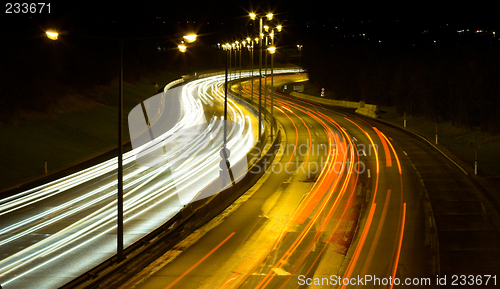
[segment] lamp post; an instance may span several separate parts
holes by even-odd
[[[301,63],[302,51],[303,45],[299,44],[298,43],[297,48],[299,52],[299,69],[298,73],[300,73]]]
[[[259,105],[258,103],[259,110],[258,133],[259,139],[260,139],[262,132],[262,114],[261,110],[262,106],[261,102],[262,102],[262,63],[263,41],[263,35],[262,31],[263,25],[263,18],[265,17],[269,20],[273,20],[273,14],[269,13],[265,15],[258,15],[254,13],[250,13],[249,15],[252,20],[259,19],[259,39],[260,37],[259,46],[260,49],[259,54]]]
[[[265,55],[265,72],[264,74],[265,78],[264,83],[264,119],[267,113],[267,66],[268,52],[267,48],[268,44],[268,35],[266,35],[265,38],[265,48],[264,48],[266,52]],[[269,28],[266,24],[265,29],[267,33],[269,29]]]
[[[227,105],[228,83],[228,63],[231,57],[230,55],[231,51],[234,47],[234,45],[228,44],[224,44],[222,48],[226,51],[225,72],[225,78],[224,101],[224,118],[223,131],[224,129],[223,136],[223,147],[221,151],[220,150],[220,155],[222,159],[220,163],[220,167],[221,169],[220,173],[220,177],[222,188],[224,188],[226,184],[226,177],[229,175],[230,180],[233,181],[234,180],[231,172],[229,171],[230,165],[229,159],[230,153],[229,149],[227,147]]]
[[[270,93],[271,107],[270,111],[271,115],[271,120],[273,121],[274,120],[274,116],[273,111],[274,103],[273,98],[274,100],[273,91],[273,85],[274,71],[273,73],[274,67],[274,55],[276,51],[276,46],[275,48],[274,42],[275,36],[274,31],[280,32],[282,31],[282,27],[281,25],[275,26],[277,27],[272,28],[266,25],[265,28],[267,34],[268,32],[268,35],[266,35],[266,52],[268,52],[271,56],[271,89]],[[267,89],[267,53],[266,54],[266,77],[265,86]],[[271,46],[267,48],[268,41],[267,37],[270,37],[271,41]],[[271,140],[273,137],[273,128],[271,124]],[[267,104],[267,97],[265,97],[266,101]]]
[[[274,45],[274,40],[272,40],[272,46],[268,48],[269,53],[271,54],[271,119],[274,120],[273,107],[273,77],[274,59],[274,55],[276,51],[276,47]],[[273,138],[273,128],[271,124],[271,141]]]
[[[239,46],[238,48],[240,52],[239,61],[239,71],[240,69],[239,76],[239,85],[241,88],[241,78],[242,68],[241,63],[242,51],[244,47],[245,43],[245,41],[244,41],[240,43],[239,42]]]
[[[233,43],[232,45],[234,52],[234,79],[238,78],[237,77],[236,72],[237,74],[237,53],[238,47],[237,42]]]
[[[258,44],[258,38],[255,38],[253,41],[249,36],[247,39],[247,43],[249,43],[248,49],[250,50],[251,54],[251,103],[253,103],[253,65],[254,61],[253,58],[254,44],[255,40]]]
[[[123,41],[122,38],[119,42],[120,57],[120,61],[119,94],[119,102],[118,125],[118,182],[117,205],[117,262],[121,262],[124,258],[123,253],[123,237],[124,233],[123,224]]]
[[[124,245],[123,238],[124,234],[123,219],[123,144],[123,42],[126,41],[122,38],[117,39],[104,37],[83,35],[85,37],[109,40],[113,40],[118,42],[120,66],[119,67],[119,82],[118,105],[118,147],[117,162],[118,160],[117,173],[117,262],[119,263],[124,260],[123,250]],[[57,40],[59,35],[57,32],[51,31],[46,31],[46,36],[52,40]],[[192,34],[183,37],[187,42],[191,43],[196,40],[196,35]],[[178,47],[180,51],[184,53],[187,48],[182,42]],[[135,39],[127,39],[128,41],[133,40],[142,40],[139,38]],[[158,37],[162,39],[166,37]]]

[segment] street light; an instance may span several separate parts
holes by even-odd
[[[182,37],[189,43],[193,43],[196,40],[197,36],[196,34],[190,34],[188,35]]]
[[[300,74],[301,63],[302,53],[303,45],[301,44],[297,44],[297,48],[299,52],[299,71],[298,71]]]
[[[230,53],[233,48],[236,45],[227,43],[222,46],[226,52],[225,71],[225,78],[224,101],[224,123],[223,130],[224,128],[223,143],[223,147],[221,151],[220,150],[220,155],[222,159],[220,163],[220,167],[221,169],[220,174],[220,178],[223,189],[226,185],[226,181],[227,172],[231,181],[234,181],[234,179],[231,172],[229,171],[230,165],[229,159],[230,153],[229,149],[227,147],[227,105],[228,83],[228,58],[230,61]]]
[[[254,39],[253,40],[249,37],[247,37],[248,48],[251,52],[251,101],[253,105],[253,72],[254,68],[253,67],[254,61],[253,57],[254,47],[254,43],[259,43],[259,38],[257,37]]]
[[[46,35],[49,39],[53,40],[57,40],[59,35],[57,32],[51,31],[46,31]]]
[[[270,37],[271,41],[271,46],[266,49],[266,50],[270,55],[271,53],[271,94],[270,92],[271,106],[270,110],[271,116],[271,120],[274,121],[274,116],[273,112],[274,104],[273,87],[274,71],[273,73],[274,65],[274,55],[276,51],[276,47],[274,45],[275,33],[274,33],[276,28],[277,32],[281,32],[282,31],[282,27],[283,26],[279,25],[273,28],[266,25],[265,28],[268,33],[268,35],[266,35],[266,47],[268,44],[268,36]],[[265,87],[267,92],[267,52],[266,55],[266,83]],[[271,124],[271,133],[270,135],[272,140],[273,136],[273,127]],[[267,105],[267,97],[265,97],[265,108]]]
[[[179,50],[181,53],[185,53],[187,50],[187,46],[182,43],[179,45],[178,46]]]
[[[119,83],[119,100],[118,105],[119,109],[118,114],[118,156],[117,189],[117,262],[121,262],[124,258],[123,253],[123,39],[119,39],[119,56],[120,60]],[[53,40],[57,40],[58,36],[58,33],[51,31],[47,31],[46,34],[49,39]],[[99,36],[94,38],[100,38]],[[103,39],[109,39],[108,37]]]
[[[87,36],[89,35],[83,37],[85,37],[102,39],[118,41],[119,47],[120,70],[119,73],[119,98],[118,105],[119,109],[118,114],[118,153],[117,157],[118,161],[117,184],[117,262],[119,263],[124,260],[123,249],[123,239],[124,235],[123,224],[123,46],[124,38],[110,38],[94,36]],[[46,31],[46,36],[52,40],[57,40],[59,35],[57,32],[51,31]],[[195,40],[197,36],[188,35],[187,39]],[[179,49],[183,52],[181,48],[183,45],[179,45]],[[158,37],[162,39],[166,37]],[[132,39],[134,40],[141,40],[140,39]],[[184,50],[187,48],[184,45]]]
[[[258,127],[258,131],[259,141],[262,133],[262,119],[261,115],[262,115],[261,109],[262,105],[261,106],[262,90],[262,56],[263,48],[262,44],[264,35],[262,31],[263,25],[263,17],[267,17],[269,21],[273,19],[273,14],[269,13],[265,15],[256,15],[258,14],[252,12],[249,15],[252,20],[256,20],[258,17],[259,21],[259,33],[260,39],[259,44],[260,48],[259,57],[259,102],[258,106],[259,114]]]

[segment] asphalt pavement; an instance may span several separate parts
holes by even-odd
[[[123,284],[121,288],[287,288],[302,285],[307,286],[308,282],[326,282],[332,287],[337,278],[351,278],[368,275],[379,278],[384,282],[390,278],[418,278],[435,277],[439,272],[438,248],[434,221],[426,188],[410,159],[399,145],[400,139],[409,137],[395,130],[387,132],[380,124],[372,125],[356,115],[308,103],[276,93],[273,100],[275,116],[285,132],[281,150],[270,169],[261,180],[221,215],[202,228],[193,232],[184,242],[139,274]],[[245,85],[247,96],[250,87]]]

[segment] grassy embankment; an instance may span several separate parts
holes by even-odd
[[[452,125],[451,121],[442,121],[437,124],[438,128],[438,142],[463,161],[473,167],[475,159],[475,150],[477,146],[478,174],[480,175],[500,178],[500,136],[478,130],[472,130],[460,128]],[[435,140],[436,123],[424,117],[415,117],[407,116],[407,128],[411,129],[432,140]],[[379,107],[378,115],[380,119],[384,120],[402,127],[404,122],[404,117],[397,114],[395,107]],[[304,82],[305,88],[303,93],[318,96],[322,88],[313,85],[308,82]],[[325,98],[333,98],[333,93],[326,91]]]
[[[0,189],[4,189],[21,182],[30,180],[44,175],[44,160],[47,160],[49,173],[57,171],[81,162],[103,153],[117,146],[118,107],[118,90],[117,83],[97,89],[98,101],[79,95],[71,95],[67,97],[56,106],[48,113],[44,113],[29,111],[23,111],[16,114],[15,124],[0,124],[2,159],[0,169]],[[158,74],[149,74],[136,83],[124,83],[124,139],[129,140],[127,121],[129,111],[143,100],[148,98],[155,94],[156,90],[173,80],[179,78],[178,74],[167,72]],[[156,89],[152,83],[159,83]]]

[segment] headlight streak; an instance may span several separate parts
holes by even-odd
[[[67,227],[58,234],[55,234],[23,250],[16,253],[1,261],[0,264],[1,264],[15,258],[19,255],[33,251],[38,247],[42,246],[46,243],[59,238],[60,234],[70,232],[74,228],[94,218],[106,210],[112,209],[110,212],[116,216],[116,212],[113,213],[116,202],[114,199],[111,203],[108,204],[82,219],[79,220],[75,223]],[[43,249],[45,250],[62,245],[79,238],[83,230],[81,230],[52,244],[48,247]],[[147,195],[147,191],[141,194],[136,196],[129,200],[125,200],[124,207],[128,209],[136,200],[140,200]],[[148,178],[152,179],[162,171],[158,172],[152,172],[131,184],[126,184],[124,188],[125,190],[127,189],[136,183]],[[39,254],[43,253],[46,254],[46,250],[41,252],[33,252],[19,260],[17,260],[18,263],[35,257]],[[112,220],[103,220],[101,217],[101,221],[90,225],[90,227],[84,227],[83,231],[89,230],[93,227],[99,225],[100,222],[105,221],[114,221]],[[103,197],[99,199],[99,201],[111,196],[117,195],[115,190],[108,193]],[[124,197],[128,196],[136,190],[137,188],[126,193]],[[0,272],[3,273],[6,268],[0,266]],[[85,208],[89,206],[93,204],[86,204]],[[50,223],[44,225],[48,225],[54,221],[49,220]],[[147,183],[145,181],[141,186]],[[157,174],[151,177],[155,173]]]
[[[221,98],[222,94],[218,88],[222,87],[223,81],[221,75],[194,81],[182,87],[181,98],[183,112],[180,120],[173,128],[154,141],[124,154],[125,174],[124,197],[125,222],[149,211],[176,195],[181,190],[188,189],[195,184],[199,187],[204,183],[208,184],[218,175],[219,151],[222,147],[221,138],[221,121],[216,125],[217,117],[213,117],[204,131],[194,137],[188,145],[171,150],[168,144],[177,139],[175,132],[204,120],[204,116],[202,102],[216,100],[205,91],[211,90],[214,96]],[[73,188],[86,184],[91,180],[109,174],[101,183],[98,188],[58,205],[53,208],[4,227],[0,232],[1,235],[18,230],[24,231],[0,241],[0,244],[6,244],[85,210],[93,209],[99,203],[106,202],[103,206],[88,214],[83,218],[34,244],[0,261],[0,275],[3,279],[2,284],[7,284],[38,269],[85,245],[97,240],[105,234],[114,233],[116,218],[116,201],[112,199],[116,194],[116,184],[111,176],[116,174],[116,157],[100,164],[44,185],[18,194],[0,202],[0,215],[5,215],[21,208],[34,205],[38,202],[48,199]],[[241,125],[232,127],[228,133],[228,146],[231,150],[231,163],[236,162],[252,148],[255,141],[250,118],[244,114],[234,101],[228,100],[229,118],[238,121]],[[168,178],[158,180],[158,176],[165,172],[171,166],[167,165],[154,168],[143,167],[135,163],[136,156],[142,149],[151,150],[166,146],[169,158],[169,164],[188,154],[189,158],[176,168]],[[32,267],[41,257],[50,258]],[[199,99],[194,99],[192,92],[197,92]],[[173,214],[181,208],[171,207]],[[200,157],[193,158],[191,154],[195,154]],[[192,196],[197,194],[193,189]]]

